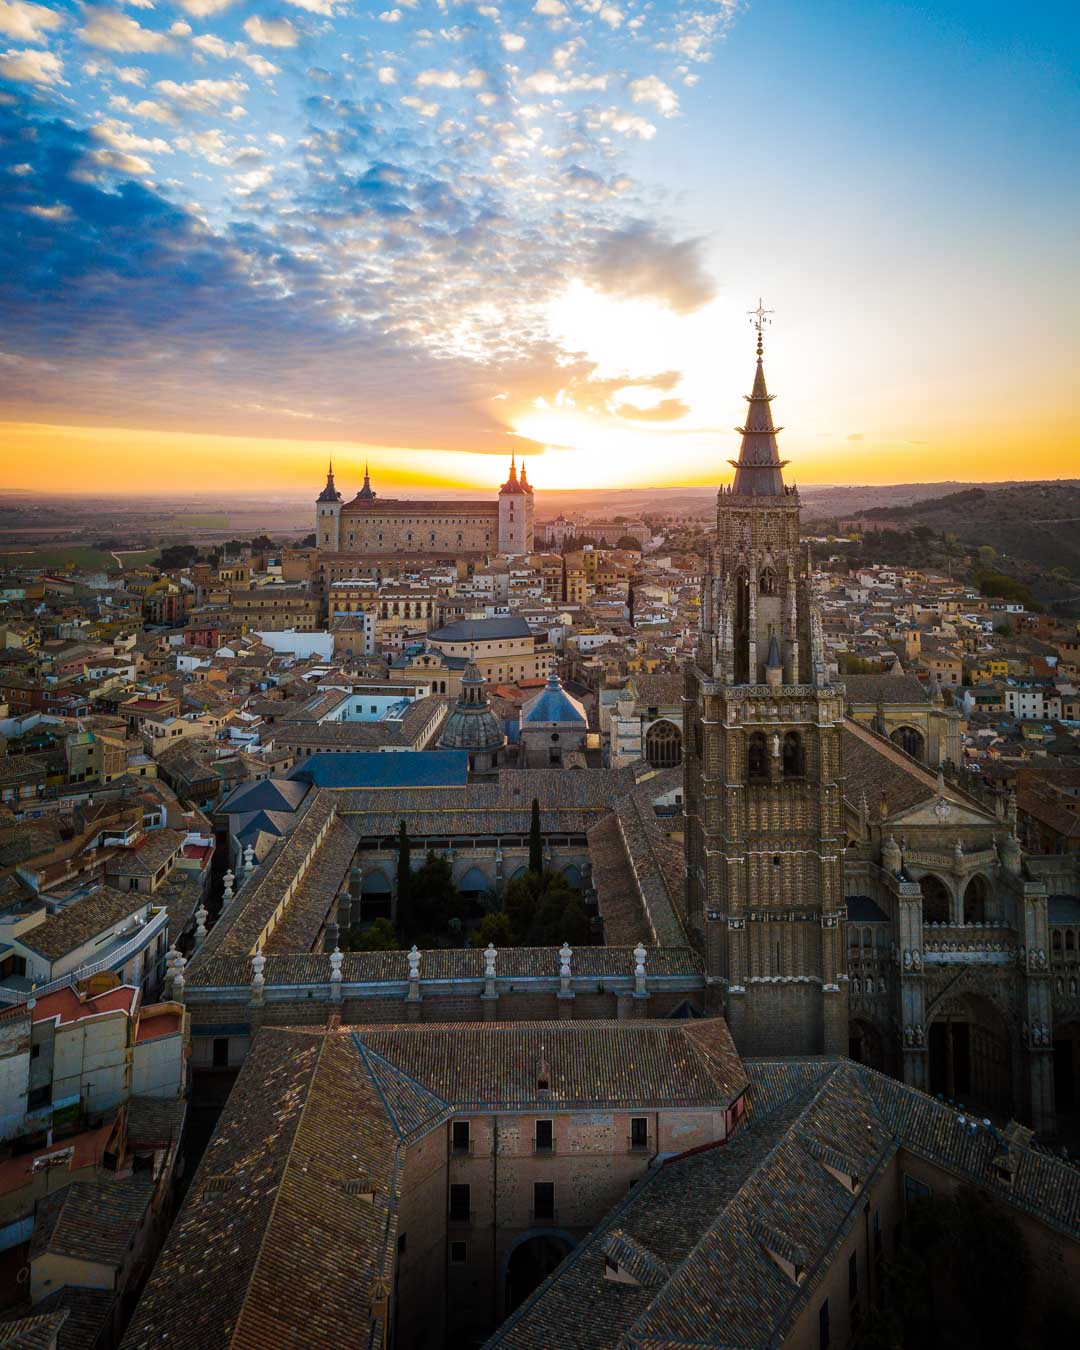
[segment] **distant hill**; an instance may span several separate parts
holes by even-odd
[[[804,519],[830,519],[860,516],[885,508],[911,508],[930,502],[939,502],[976,489],[992,495],[1012,489],[1078,487],[1080,480],[1017,481],[996,483],[982,483],[966,481],[880,485],[839,485],[820,487],[800,487]]]
[[[1080,480],[1062,480],[1055,482],[982,485],[928,497],[907,504],[879,505],[858,513],[868,521],[879,520],[912,528],[921,525],[955,537],[974,547],[987,544],[1004,557],[1020,561],[1025,560],[1045,568],[1065,567],[1075,576],[1080,576]]]

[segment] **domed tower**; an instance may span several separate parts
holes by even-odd
[[[687,730],[684,756],[688,925],[714,983],[724,991],[725,1012],[740,1054],[753,1055],[847,1054],[847,982],[842,922],[846,912],[841,872],[844,841],[842,748],[843,688],[829,684],[820,616],[815,602],[809,557],[800,544],[799,493],[785,483],[763,366],[762,332],[767,312],[757,309],[757,364],[733,484],[718,493],[716,527],[703,581],[699,646],[685,673],[684,722]]]
[[[342,497],[335,487],[332,460],[329,461],[326,485],[316,500],[316,547],[319,552],[338,552],[340,544],[340,520],[342,505]]]
[[[522,556],[532,552],[534,547],[533,508],[533,490],[526,480],[524,463],[519,481],[515,459],[512,455],[509,477],[499,490],[499,506],[498,553],[512,556]]]
[[[488,699],[486,681],[475,663],[469,663],[463,674],[459,699],[444,723],[438,744],[440,749],[463,750],[468,752],[470,774],[493,773],[498,767],[506,741],[506,737]]]

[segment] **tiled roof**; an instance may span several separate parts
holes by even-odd
[[[504,639],[527,638],[533,633],[527,622],[519,617],[510,616],[477,620],[460,620],[433,631],[429,635],[429,641],[436,645],[440,642],[481,642]]]
[[[16,1317],[6,1321],[0,1321],[0,1345],[6,1350],[51,1350],[57,1343],[57,1338],[67,1318],[66,1309],[47,1313]]]
[[[1073,1234],[1080,1219],[1080,1173],[1049,1156],[1020,1146],[1013,1183],[1002,1182],[991,1164],[1001,1145],[989,1133],[958,1128],[957,1113],[916,1090],[849,1062],[832,1060],[749,1061],[752,1116],[724,1146],[669,1161],[632,1192],[489,1341],[489,1347],[540,1350],[554,1344],[578,1350],[675,1346],[750,1346],[780,1344],[812,1297],[838,1246],[862,1211],[864,1194],[879,1170],[902,1148],[996,1192],[1001,1199]],[[605,1263],[612,1261],[636,1284],[605,1280]]]
[[[929,701],[927,689],[917,677],[909,675],[867,674],[844,675],[842,681],[845,687],[848,704],[876,704],[880,701],[885,704],[925,704]]]
[[[67,1285],[48,1295],[35,1306],[40,1313],[52,1316],[66,1315],[58,1343],[58,1350],[98,1350],[102,1331],[111,1324],[117,1298],[115,1291],[86,1288]]]
[[[38,1203],[30,1251],[31,1260],[47,1252],[80,1260],[121,1266],[127,1257],[129,1246],[144,1220],[153,1195],[154,1182],[145,1171],[129,1178],[73,1182]]]
[[[312,950],[329,915],[336,921],[336,898],[348,876],[357,845],[357,835],[351,824],[340,817],[335,819],[318,851],[317,861],[309,867],[289,902],[284,915],[265,943],[264,952],[306,952]]]
[[[147,909],[147,897],[134,892],[123,892],[104,886],[84,898],[69,904],[60,912],[49,916],[39,925],[20,935],[19,942],[53,962],[57,961],[126,917],[141,913]]]

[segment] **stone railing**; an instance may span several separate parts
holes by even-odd
[[[961,925],[931,924],[924,925],[924,940],[923,955],[927,964],[947,964],[956,962],[979,964],[1011,964],[1018,959],[1017,935],[1014,929],[1002,923],[976,924]]]
[[[992,848],[957,855],[954,851],[942,852],[904,849],[903,862],[905,866],[923,867],[950,872],[957,870],[967,871],[993,867],[998,861],[997,851]]]

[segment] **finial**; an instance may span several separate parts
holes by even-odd
[[[328,465],[328,473],[332,478],[333,474],[332,457],[330,455]]]
[[[767,316],[775,312],[763,307],[762,300],[759,296],[759,304],[756,310],[748,312],[757,331],[757,356],[760,361],[763,356],[763,332],[765,325],[772,322]]]

